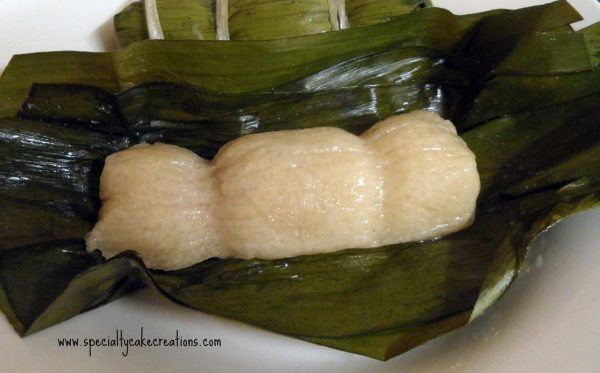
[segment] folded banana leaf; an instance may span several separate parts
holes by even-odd
[[[216,40],[216,35],[215,0],[156,0],[159,18],[164,37],[167,39],[194,40]]]
[[[364,0],[345,1],[335,0],[304,0],[291,2],[287,0],[268,1],[260,0],[229,0],[226,5],[227,12],[221,15],[216,11],[217,0],[155,0],[161,28],[165,39],[190,40],[213,40],[217,38],[217,25],[219,16],[226,18],[220,21],[227,26],[229,40],[263,40],[307,35],[341,29],[340,20],[344,18],[344,28],[348,28],[346,13],[351,17],[353,26],[358,26],[386,22],[396,17],[427,6],[431,6],[429,1],[404,0],[400,1]],[[130,4],[114,17],[116,35],[121,48],[134,42],[148,39],[148,35],[143,0]]]
[[[203,39],[214,39],[220,22],[223,35],[218,39],[233,40],[262,40],[306,35],[335,30],[387,22],[395,18],[413,11],[432,6],[430,0],[305,0],[292,2],[281,0],[274,1],[254,0],[228,0],[222,15],[215,9],[218,5],[215,0],[156,0],[160,26],[166,39],[192,40]],[[143,0],[131,4],[115,16],[114,21],[116,34],[119,46],[123,48],[135,42],[148,39],[148,27],[146,20]],[[543,9],[559,18],[573,16],[573,9],[562,0],[547,6]],[[505,12],[498,10],[478,14],[464,17],[464,19],[479,20],[481,17]],[[527,9],[517,23],[521,22],[539,11],[532,7]],[[512,20],[516,19],[514,15],[510,15]],[[445,25],[440,24],[441,31]]]
[[[30,334],[112,300],[145,284],[155,286],[166,296],[189,307],[226,316],[309,341],[385,360],[463,324],[481,314],[504,292],[520,268],[530,241],[551,224],[573,213],[600,205],[600,89],[582,85],[580,93],[573,80],[559,79],[554,86],[538,85],[536,93],[556,98],[545,105],[526,106],[512,98],[512,87],[489,84],[499,79],[531,79],[546,78],[579,77],[581,83],[598,72],[591,63],[584,67],[580,58],[544,61],[533,72],[513,50],[520,40],[538,40],[535,33],[558,29],[574,20],[573,11],[557,13],[561,3],[484,17],[458,18],[429,8],[381,25],[278,42],[220,43],[204,48],[202,42],[184,43],[190,54],[168,42],[141,43],[145,50],[131,48],[115,55],[43,54],[15,58],[0,81],[0,113],[8,119],[0,119],[0,193],[5,204],[0,222],[0,308],[20,335]],[[382,117],[418,107],[445,113],[450,119],[475,118],[460,133],[477,156],[483,188],[474,225],[440,240],[277,260],[209,260],[179,271],[148,271],[133,251],[108,260],[84,250],[83,234],[95,221],[98,179],[104,156],[140,140],[160,140],[189,147],[209,157],[221,143],[244,134],[269,130],[333,124],[356,132]],[[581,57],[584,47],[592,58],[598,54],[597,33],[585,31],[585,43],[570,42],[563,50]],[[472,114],[471,97],[491,97],[490,89],[502,103],[489,112]],[[275,60],[296,62],[274,78],[267,75],[261,64]],[[446,36],[410,24],[426,20],[447,22]],[[200,69],[189,69],[179,60],[198,61],[201,55],[210,58]],[[328,43],[337,47],[301,54],[301,48]],[[230,61],[234,54],[249,56],[247,69]],[[475,61],[472,55],[488,50],[487,44],[498,47]],[[493,31],[493,23],[504,22],[512,28]],[[529,41],[535,53],[552,54]],[[162,48],[179,54],[162,59]],[[243,75],[254,68],[259,72],[251,80]],[[74,69],[64,69],[64,62],[71,63]],[[414,43],[407,41],[409,36],[419,37]],[[363,45],[345,45],[361,40]]]
[[[512,75],[506,76],[497,74],[488,80],[484,88],[474,100],[466,96],[459,102],[454,102],[451,92],[443,89],[447,86],[468,83],[468,79],[451,68],[444,67],[447,58],[429,49],[407,49],[380,53],[363,58],[353,59],[269,92],[228,95],[210,93],[192,87],[162,83],[141,84],[114,97],[104,91],[90,87],[39,85],[34,87],[19,114],[22,118],[49,120],[72,123],[85,120],[114,129],[120,126],[133,128],[146,140],[158,140],[178,143],[195,151],[206,157],[212,157],[218,148],[231,139],[228,129],[244,134],[260,131],[277,130],[283,121],[287,128],[300,128],[310,126],[335,125],[359,134],[374,122],[390,115],[417,109],[424,109],[442,112],[467,112],[476,119],[462,118],[455,113],[454,120],[458,127],[464,129],[491,119],[526,110],[540,109],[590,95],[599,92],[600,73],[592,70],[586,55],[585,64],[578,58],[573,59],[571,72],[558,75],[524,75],[532,72],[528,65],[514,66]],[[575,56],[586,48],[583,43],[566,43],[572,48],[557,48],[559,52]],[[559,62],[548,68],[547,74],[554,73]],[[551,60],[553,55],[544,48],[541,53]],[[521,93],[517,95],[502,95],[507,91]],[[581,41],[579,33],[571,33],[575,39]],[[105,109],[118,107],[118,111],[111,112]],[[361,70],[365,63],[371,69]],[[78,107],[71,107],[69,103],[77,103]],[[506,66],[506,58],[499,63]],[[206,143],[198,139],[209,139]]]
[[[600,23],[595,24],[591,25],[586,28],[582,30],[587,47],[590,52],[590,59],[593,66],[598,67],[600,64]]]
[[[34,83],[58,83],[92,85],[114,93],[143,83],[160,82],[186,84],[217,93],[236,93],[268,91],[322,71],[351,59],[391,50],[418,47],[432,49],[440,53],[452,53],[476,27],[480,32],[477,39],[480,44],[503,37],[514,39],[525,32],[552,30],[582,19],[565,0],[545,5],[485,16],[456,16],[443,9],[431,8],[401,16],[390,22],[337,32],[281,40],[218,43],[191,41],[144,41],[112,53],[57,52],[17,55],[10,62],[0,79],[0,117],[14,117]],[[511,24],[511,30],[501,27],[491,30],[498,24]],[[366,64],[361,69],[367,70],[372,67]]]
[[[428,6],[432,6],[431,1],[425,0],[399,0],[395,1],[383,0],[345,0],[345,14],[347,15],[349,27],[356,27],[385,22],[399,16]]]
[[[113,21],[115,28],[116,37],[119,48],[123,48],[135,42],[148,39],[149,38],[145,15],[144,6],[143,2],[139,1],[130,4],[119,13],[115,15]]]
[[[114,133],[118,132],[118,128],[128,128],[131,137],[149,142],[160,141],[178,144],[210,159],[223,144],[242,134],[278,130],[284,122],[287,129],[315,127],[328,125],[342,127],[351,132],[359,133],[367,129],[373,122],[390,115],[420,109],[439,111],[440,107],[439,97],[441,88],[439,84],[401,85],[339,89],[318,92],[273,94],[269,93],[234,95],[213,95],[191,87],[162,83],[149,83],[138,86],[114,96],[90,86],[36,85],[18,115],[22,119],[41,120],[90,127]],[[78,116],[74,118],[70,112],[74,102]],[[98,107],[118,109],[112,112],[98,111]],[[99,96],[104,99],[97,107]],[[53,105],[61,102],[60,107]]]
[[[597,92],[600,85],[600,73],[594,68],[582,33],[570,31],[533,32],[515,42],[513,38],[503,38],[493,43],[499,50],[510,50],[500,57],[496,55],[487,63],[484,58],[490,58],[490,54],[485,55],[485,48],[468,46],[465,54],[458,63],[469,75],[465,78],[471,81],[459,112],[455,114],[455,124],[458,128],[465,129],[489,119],[512,113],[547,107],[587,96]],[[512,92],[512,95],[503,95],[502,92]]]
[[[330,19],[329,0],[300,0],[291,2],[287,0],[229,0],[229,30],[231,40],[262,40],[291,37],[314,34],[333,30],[332,23]]]
[[[15,56],[5,70],[0,81],[0,117],[14,116],[31,88],[32,83],[61,83],[93,85],[111,92],[117,92],[140,84],[154,81],[187,84],[218,93],[238,93],[269,90],[289,83],[351,59],[365,57],[371,54],[388,50],[412,47],[423,47],[447,52],[455,48],[467,31],[460,18],[440,9],[432,8],[427,12],[418,12],[389,23],[337,33],[261,42],[200,43],[196,41],[144,41],[117,52],[105,54],[73,52],[57,52]],[[560,22],[571,21],[572,17],[567,17]],[[444,24],[444,30],[437,29]]]
[[[300,257],[274,261],[210,260],[180,271],[148,273],[134,253],[126,253],[103,264],[97,253],[86,254],[83,240],[58,235],[51,240],[41,237],[27,246],[7,247],[0,252],[0,280],[7,303],[0,305],[17,323],[16,330],[29,334],[110,300],[144,282],[155,285],[172,299],[197,309],[230,317],[314,342],[382,359],[387,359],[430,338],[464,324],[472,317],[473,307],[480,313],[499,296],[515,274],[530,240],[555,221],[572,213],[600,204],[600,143],[599,122],[593,111],[600,103],[600,94],[585,100],[545,110],[489,122],[464,133],[463,137],[479,158],[484,189],[475,224],[468,229],[436,241],[398,245],[368,250],[348,250],[331,254]],[[6,129],[49,125],[41,122],[22,122],[5,120],[0,123],[3,136]],[[17,215],[3,226],[10,232],[19,227],[27,233],[27,216]],[[89,195],[98,185],[98,174],[89,173]],[[555,157],[545,158],[548,146],[559,149]],[[65,151],[55,151],[56,161],[49,166],[56,166]],[[577,133],[565,140],[564,132],[575,129]],[[64,215],[55,216],[55,222],[67,219]],[[48,173],[48,168],[37,168],[37,173]],[[87,217],[80,220],[89,225],[93,221]],[[498,147],[490,151],[490,140]],[[31,241],[35,240],[38,232],[33,231]],[[513,146],[515,137],[522,140]],[[521,191],[513,188],[522,184]]]

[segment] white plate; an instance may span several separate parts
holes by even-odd
[[[555,227],[538,241],[530,258],[530,270],[519,278],[506,295],[485,315],[468,326],[448,334],[387,362],[383,362],[304,342],[258,329],[244,324],[205,314],[176,305],[147,289],[23,339],[14,332],[4,317],[0,315],[0,372],[141,371],[221,372],[226,371],[260,372],[265,371],[334,371],[361,372],[365,371],[476,372],[600,372],[600,323],[597,316],[600,312],[600,208],[578,215]],[[0,0],[0,71],[13,54],[51,50],[82,50],[99,51],[115,48],[111,19],[129,0],[89,0],[84,2],[69,0]],[[121,348],[113,347],[93,348],[91,358],[86,347],[58,347],[57,338],[99,338],[113,336],[116,329],[122,330],[125,337],[137,337],[142,326],[146,337],[173,338],[177,330],[185,338],[220,339],[221,347],[173,348],[131,348],[127,356],[122,356]],[[438,0],[437,5],[447,7],[457,13],[466,13],[500,7],[513,8],[546,2],[531,0],[496,0],[492,1]],[[571,0],[587,19],[580,26],[600,20],[600,4],[594,0]]]

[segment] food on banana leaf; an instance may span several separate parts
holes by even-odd
[[[531,241],[543,230],[567,216],[600,205],[599,29],[596,25],[575,33],[567,27],[581,17],[564,1],[523,9],[458,17],[438,8],[427,8],[382,24],[289,39],[221,43],[197,41],[143,41],[114,54],[48,53],[16,56],[0,80],[0,308],[19,335],[32,334],[113,300],[142,285],[153,286],[170,299],[197,310],[228,317],[300,339],[380,359],[388,359],[437,336],[464,325],[482,314],[506,291],[522,267]],[[477,204],[477,217],[470,227],[440,239],[271,260],[212,259],[175,271],[148,270],[135,252],[128,251],[107,260],[97,251],[87,252],[83,236],[95,225],[99,207],[98,188],[104,158],[139,141],[160,141],[185,147],[210,159],[223,144],[245,134],[331,125],[357,134],[387,116],[418,109],[432,110],[451,120],[476,157],[482,188]]]
[[[479,180],[474,157],[451,123],[432,113],[417,111],[380,121],[359,137],[337,128],[328,127],[272,132],[245,136],[226,144],[210,162],[183,148],[166,144],[140,145],[108,156],[100,181],[100,197],[103,203],[98,223],[87,237],[88,251],[100,249],[107,258],[130,249],[136,250],[149,268],[171,270],[184,268],[211,258],[278,259],[302,255],[332,252],[349,248],[368,248],[439,237],[463,229],[472,222],[479,188]]]

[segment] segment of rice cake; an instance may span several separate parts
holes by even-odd
[[[353,247],[371,247],[378,230],[382,230],[380,217],[383,210],[382,175],[364,142],[359,138],[341,129],[324,127],[301,130],[271,132],[242,137],[229,143],[220,150],[214,160],[215,172],[220,198],[218,214],[220,218],[222,236],[226,246],[237,258],[273,258],[331,251]]]
[[[390,117],[377,123],[360,136],[373,151],[378,163],[382,166],[384,178],[384,224],[387,228],[386,232],[381,238],[381,245],[435,238],[462,229],[469,225],[474,217],[476,200],[480,189],[480,183],[475,157],[466,144],[457,134],[453,124],[435,114],[423,111],[417,111]]]
[[[87,238],[88,250],[101,249],[104,256],[109,257],[125,250],[135,250],[141,253],[144,261],[150,268],[172,269],[181,267],[182,263],[195,263],[220,254],[220,238],[214,224],[214,212],[217,200],[209,161],[184,148],[158,143],[153,145],[141,144],[108,156],[100,179],[100,197],[103,202],[98,222]]]

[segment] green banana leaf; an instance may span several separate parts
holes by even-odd
[[[305,0],[292,2],[286,1],[230,0],[228,8],[228,22],[231,40],[262,40],[306,35],[340,29],[337,10],[338,0]],[[216,13],[214,0],[157,0],[157,7],[161,26],[165,39],[190,40],[214,40],[216,36]],[[398,16],[426,6],[432,6],[428,1],[417,1],[413,0],[393,2],[385,1],[354,1],[345,2],[354,25],[358,26],[384,22]],[[120,47],[124,47],[134,42],[148,39],[143,0],[131,4],[114,17],[115,29]],[[330,10],[330,2],[335,6]]]
[[[216,40],[215,0],[156,0],[157,8],[161,26],[165,39],[192,40]]]
[[[600,23],[595,24],[591,25],[586,28],[582,30],[587,47],[590,52],[590,58],[592,65],[596,67],[600,65]]]
[[[156,4],[164,39],[197,40],[216,40],[215,0],[157,0]],[[135,1],[114,16],[115,33],[119,47],[124,48],[135,42],[145,40],[149,38],[144,5],[144,1]]]
[[[144,83],[156,81],[189,84],[205,90],[222,93],[239,93],[266,90],[289,83],[351,59],[394,48],[425,47],[442,51],[449,51],[455,47],[467,30],[456,16],[439,9],[431,8],[429,12],[418,12],[389,23],[337,33],[261,42],[200,43],[196,41],[144,41],[117,52],[104,54],[73,52],[60,52],[15,56],[5,70],[0,81],[0,117],[14,116],[34,83],[61,83],[93,85],[111,92],[116,92]],[[428,31],[440,25],[446,25],[445,31]]]
[[[314,34],[344,28],[383,23],[412,11],[433,6],[429,0],[401,0],[395,1],[373,0],[345,0],[341,6],[335,1],[317,0],[306,0],[290,2],[282,0],[261,2],[256,0],[233,0],[229,2],[227,22],[228,32],[232,40],[262,40]],[[156,0],[162,30],[166,39],[191,40],[215,38],[216,21],[215,0],[188,0],[184,1],[164,0]],[[143,0],[129,5],[114,17],[115,29],[119,46],[123,48],[135,42],[148,39],[148,35]],[[564,2],[559,1],[541,10],[556,14],[559,18],[572,16],[575,11]],[[506,12],[500,10],[496,10],[475,15],[462,16],[464,21],[478,21],[481,17]],[[524,11],[519,22],[539,11],[532,7]],[[329,8],[332,3],[338,5],[338,10]],[[444,31],[443,24],[439,24],[439,31]],[[514,13],[510,18],[515,19]]]
[[[399,16],[425,7],[432,6],[431,1],[425,0],[400,0],[396,1],[382,0],[345,0],[345,10],[349,23],[349,27],[356,27],[385,22]]]
[[[441,53],[450,53],[463,43],[465,36],[477,27],[481,32],[478,39],[482,43],[503,37],[513,39],[524,32],[545,31],[561,27],[582,19],[565,0],[545,5],[485,16],[456,16],[443,9],[431,8],[401,16],[390,22],[337,32],[287,39],[222,43],[190,41],[144,41],[112,53],[57,52],[17,55],[10,62],[0,79],[0,117],[14,117],[28,94],[33,83],[59,83],[92,85],[111,92],[118,92],[147,82],[162,82],[186,84],[217,93],[240,93],[272,90],[349,60],[388,50],[416,47],[432,49]],[[513,29],[497,28],[495,32],[489,28],[497,24],[512,24]],[[363,69],[371,68],[366,64]]]
[[[22,333],[31,333],[109,300],[143,282],[153,284],[174,300],[197,309],[230,317],[318,343],[382,359],[389,358],[434,336],[467,323],[477,302],[492,302],[480,295],[498,285],[498,279],[513,278],[531,239],[547,226],[571,213],[600,204],[600,184],[593,179],[600,174],[600,122],[590,112],[600,104],[600,94],[582,102],[571,102],[563,106],[504,119],[500,124],[493,121],[462,134],[479,158],[484,189],[475,224],[470,228],[437,241],[407,244],[366,250],[348,250],[332,254],[301,257],[272,261],[210,260],[180,271],[148,273],[133,253],[126,253],[101,265],[97,254],[87,254],[82,240],[63,241],[70,236],[57,236],[50,242],[46,239],[10,249],[6,248],[0,253],[0,279],[9,306],[3,304],[3,310],[17,318]],[[41,122],[20,122],[4,120],[1,127],[19,128],[26,126],[49,126]],[[553,159],[539,163],[540,155],[546,155],[548,146],[561,150]],[[55,286],[46,298],[38,298],[41,284]],[[573,123],[577,124],[578,133],[565,143],[564,133],[573,129]],[[595,158],[584,157],[578,162],[568,162],[594,148]],[[10,222],[9,232],[22,224],[24,217],[18,214],[19,220]],[[528,186],[521,191],[504,193],[520,183]],[[96,173],[89,181],[90,191],[98,184]],[[502,266],[492,275],[493,263],[500,258]],[[19,273],[32,273],[35,267],[36,276],[28,277],[26,283]],[[55,221],[70,219],[69,214],[55,217]],[[501,146],[490,151],[490,139]],[[514,137],[524,139],[513,149]],[[37,168],[37,173],[46,174],[49,170]],[[23,143],[35,143],[23,136]],[[537,180],[530,182],[530,175],[536,175]],[[29,131],[30,136],[38,136],[36,131]],[[563,168],[561,173],[553,173],[556,168]],[[486,280],[491,286],[481,289]],[[58,159],[65,151],[56,151]],[[31,298],[22,298],[26,290]],[[81,219],[90,224],[93,220]]]
[[[329,31],[333,29],[330,17],[328,0],[299,0],[295,1],[283,0],[229,0],[229,31],[231,40],[263,40],[292,37],[313,34]]]
[[[119,48],[123,48],[137,41],[145,40],[149,38],[146,22],[143,2],[134,2],[129,5],[119,13],[115,15],[113,21],[115,28],[116,37]]]
[[[222,145],[240,135],[280,129],[283,122],[287,129],[312,127],[328,125],[342,127],[354,133],[361,133],[374,122],[386,116],[418,109],[436,110],[440,107],[439,98],[440,86],[435,84],[343,89],[319,92],[274,94],[212,95],[187,86],[181,86],[164,83],[148,83],[125,91],[114,98],[96,88],[86,86],[36,85],[18,116],[23,119],[40,120],[84,126],[92,126],[98,130],[117,132],[119,126],[129,128],[130,136],[146,141],[160,141],[179,144],[205,157],[211,158]],[[117,107],[121,117],[115,112],[98,111],[98,107],[108,108]],[[72,105],[76,106],[78,114],[74,119],[70,111]],[[108,98],[96,107],[97,97]],[[52,106],[57,103],[61,106]]]
[[[514,38],[503,38],[492,43],[500,50],[511,48],[509,52],[500,57],[494,56],[492,61],[501,59],[501,62],[486,62],[485,50],[479,47],[467,47],[469,52],[459,58],[467,61],[463,67],[469,71],[469,79],[473,82],[480,82],[471,85],[466,96],[463,100],[465,104],[459,109],[463,112],[455,113],[455,125],[461,129],[465,129],[489,119],[516,112],[542,108],[584,97],[597,92],[600,85],[600,75],[593,67],[582,33],[570,31],[550,31],[531,33],[515,42]],[[502,92],[512,92],[512,95],[503,95]],[[474,58],[483,54],[484,58]],[[492,70],[492,74],[484,72]]]
[[[225,21],[228,26],[230,40],[263,40],[307,35],[329,31],[339,28],[337,14],[330,14],[329,0],[304,0],[291,2],[287,0],[268,1],[252,0],[229,0],[228,5],[228,16]],[[216,0],[156,0],[160,23],[165,39],[188,40],[216,40]],[[127,7],[115,16],[115,28],[120,47],[124,47],[134,42],[148,39],[143,2],[137,2]]]
[[[557,30],[577,17],[560,3],[519,11],[463,18],[428,8],[385,24],[279,42],[211,43],[209,50],[202,42],[186,43],[191,61],[203,54],[212,60],[199,70],[186,69],[179,61],[185,53],[168,42],[150,43],[143,53],[133,47],[118,54],[40,54],[15,58],[0,81],[0,137],[0,200],[4,207],[0,222],[0,308],[20,335],[30,334],[110,301],[145,284],[157,287],[167,297],[193,308],[230,317],[305,340],[385,360],[463,324],[485,311],[505,290],[516,275],[531,240],[551,224],[573,213],[600,205],[600,89],[583,85],[580,93],[572,80],[561,79],[553,86],[538,85],[536,93],[555,98],[544,105],[525,106],[511,97],[510,84],[504,88],[489,83],[506,78],[527,80],[551,77],[579,77],[582,83],[599,72],[590,64],[584,66],[581,59],[550,59],[533,72],[513,50],[520,40],[541,40],[534,33]],[[97,253],[86,253],[82,236],[95,222],[99,173],[105,156],[143,138],[186,146],[208,157],[223,143],[242,134],[303,126],[335,125],[356,132],[371,125],[379,117],[422,107],[445,114],[451,119],[475,118],[461,129],[461,135],[476,154],[483,187],[475,223],[469,228],[439,240],[276,260],[209,260],[179,271],[148,271],[133,251],[106,260]],[[247,53],[257,68],[261,63],[250,47],[261,48],[264,65],[271,60],[304,62],[273,78],[259,72],[252,81],[244,79],[244,68],[229,61],[233,53]],[[580,57],[586,47],[591,57],[597,54],[593,33],[586,30],[584,44],[572,41],[580,36],[567,37],[564,51]],[[423,36],[412,23],[430,19],[455,27],[455,34],[440,36],[432,28]],[[492,89],[502,104],[485,113],[471,114],[473,97],[494,97],[487,91]],[[299,54],[304,46],[315,46],[334,42],[339,52]],[[513,29],[493,31],[488,25],[508,21]],[[499,48],[477,60],[470,58],[490,45]],[[161,60],[161,49],[181,52],[174,58]],[[536,53],[552,54],[534,42],[528,42]],[[220,73],[228,78],[214,85]],[[406,41],[412,34],[420,38],[415,42]],[[364,45],[345,46],[360,39]],[[77,69],[64,69],[65,61]]]

